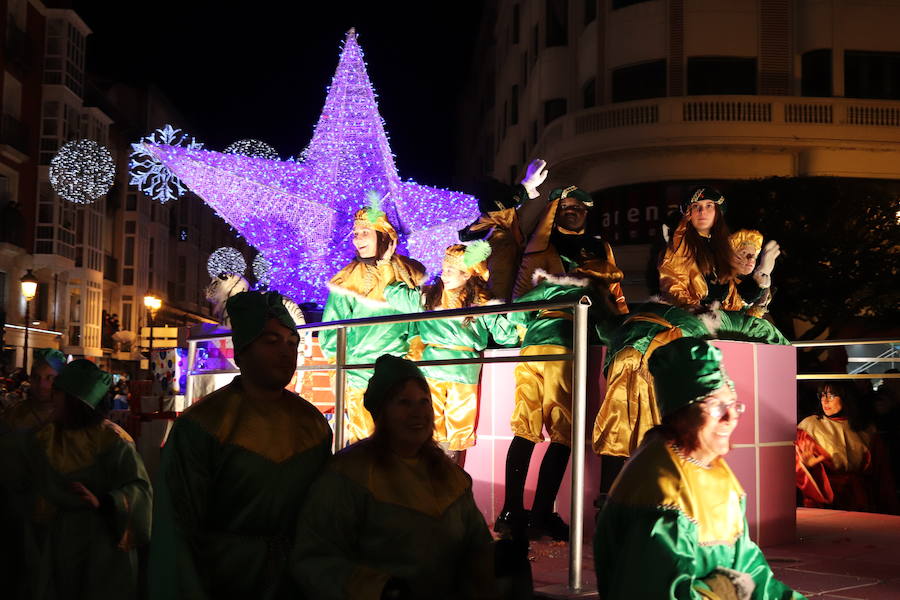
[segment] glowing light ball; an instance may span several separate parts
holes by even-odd
[[[130,165],[130,184],[136,186],[148,196],[164,204],[179,197],[188,191],[188,187],[148,150],[148,145],[162,144],[190,149],[199,149],[204,146],[186,133],[167,124],[162,128],[132,144],[132,149]]]
[[[234,142],[224,149],[225,153],[241,155],[256,158],[262,158],[270,160],[278,160],[279,156],[273,147],[261,141],[253,139],[245,139]]]
[[[258,253],[252,262],[252,270],[255,278],[256,278],[258,287],[267,288],[271,282],[270,271],[272,266],[262,253]]]
[[[92,140],[82,139],[68,142],[61,147],[50,163],[49,176],[51,184],[58,195],[66,200],[78,204],[90,204],[108,192],[114,182],[115,165],[108,149]]]
[[[243,275],[246,270],[246,262],[242,254],[236,249],[232,247],[221,247],[214,251],[210,256],[207,263],[207,267],[210,277],[216,278],[222,275]]]
[[[366,204],[366,194],[372,190],[384,198],[382,208],[400,235],[398,251],[422,262],[433,274],[440,270],[445,247],[458,241],[457,232],[478,217],[477,203],[472,196],[400,180],[355,32],[351,29],[345,40],[339,62],[311,141],[298,160],[280,161],[166,145],[147,145],[149,151],[210,205],[216,212],[271,262],[271,287],[300,303],[311,301],[325,302],[327,281],[356,255],[350,241],[354,213]]]

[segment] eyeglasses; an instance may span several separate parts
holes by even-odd
[[[746,409],[746,405],[743,403],[738,401],[728,402],[717,402],[713,403],[705,402],[702,403],[703,410],[713,418],[720,420],[732,408],[737,416],[744,413]]]

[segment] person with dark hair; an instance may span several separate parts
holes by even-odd
[[[682,337],[661,347],[649,359],[663,424],[651,430],[618,477],[599,516],[594,542],[596,572],[600,597],[609,600],[640,598],[669,599],[713,598],[747,600],[786,600],[803,597],[777,580],[759,548],[750,540],[745,514],[746,494],[724,459],[730,448],[730,439],[744,410],[724,369],[720,351],[701,339]]]
[[[88,360],[80,359],[64,366],[54,380],[52,395],[54,410],[50,422],[25,437],[16,475],[21,479],[10,486],[15,491],[24,521],[23,545],[18,551],[24,558],[25,598],[137,598],[137,547],[149,542],[152,504],[152,489],[142,461],[130,436],[118,426],[105,419],[97,407],[108,391],[112,377]]]
[[[896,492],[888,454],[874,427],[860,411],[855,397],[849,387],[839,382],[827,382],[819,386],[817,391],[820,403],[816,414],[808,417],[798,425],[796,441],[796,484],[803,495],[803,506],[869,512],[896,513],[898,509]]]
[[[370,197],[370,205],[357,211],[355,215],[352,241],[358,256],[333,277],[328,285],[329,293],[323,314],[322,321],[331,321],[398,314],[397,310],[386,302],[384,291],[388,284],[399,281],[413,288],[424,282],[426,268],[418,261],[395,253],[398,240],[398,234],[381,209],[377,196]],[[385,353],[400,356],[406,355],[410,348],[411,328],[409,323],[391,323],[387,324],[351,328],[347,332],[346,360],[350,363],[371,363],[374,358]],[[347,416],[348,441],[352,442],[370,436],[374,428],[373,420],[363,405],[363,394],[372,371],[366,369],[348,371],[344,398]],[[325,358],[334,359],[337,349],[336,330],[324,330],[319,333],[319,342]]]
[[[401,282],[391,283],[385,290],[385,298],[397,310],[408,313],[474,307],[495,302],[487,288],[489,273],[486,263],[491,251],[490,245],[482,240],[467,245],[455,244],[446,248],[442,271],[433,284],[424,288],[411,288]],[[428,366],[422,368],[430,387],[435,414],[435,438],[450,456],[462,465],[466,449],[474,445],[478,408],[478,385],[481,369],[479,364]],[[416,331],[424,343],[423,360],[476,359],[488,345],[491,335],[498,344],[506,346],[517,345],[519,341],[517,329],[504,315],[496,314],[456,319],[444,319],[416,322]]]
[[[179,598],[296,598],[297,592],[287,567],[298,512],[311,484],[331,454],[332,432],[320,411],[301,397],[285,389],[296,372],[299,340],[296,326],[279,293],[242,292],[228,298],[227,309],[231,319],[235,360],[241,372],[233,381],[192,405],[176,420],[163,449],[154,514],[154,528],[149,560],[149,598],[160,600]]]
[[[469,599],[494,597],[493,542],[482,515],[473,499],[471,477],[449,460],[433,439],[434,415],[430,391],[423,373],[410,361],[387,354],[378,357],[364,397],[365,405],[376,421],[373,435],[337,453],[314,485],[300,514],[291,562],[292,571],[306,597],[327,600],[380,599],[384,600]]]
[[[4,430],[31,430],[39,428],[49,422],[54,410],[54,405],[52,397],[52,386],[56,377],[66,363],[66,356],[58,350],[50,348],[34,349],[32,366],[29,378],[30,383],[26,397],[20,401],[8,407],[0,413],[0,434]]]
[[[569,526],[552,510],[567,466],[571,448],[572,364],[570,360],[518,363],[515,369],[515,404],[511,418],[511,429],[514,436],[507,453],[503,508],[494,525],[495,531],[512,540],[550,538],[559,541],[569,540]],[[581,262],[567,276],[556,276],[539,270],[535,275],[536,286],[516,302],[549,301],[579,301],[584,295],[592,300],[591,314],[592,326],[588,343],[603,341],[605,319],[618,316],[616,299],[609,293],[610,285],[621,280],[622,272],[602,258],[581,256]],[[567,354],[573,349],[573,317],[571,309],[509,313],[509,320],[525,329],[520,355]],[[545,441],[544,429],[549,433],[550,443],[542,460],[532,509],[527,512],[524,507],[524,488],[535,444]]]

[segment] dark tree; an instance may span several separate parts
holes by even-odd
[[[812,328],[802,334],[800,339],[813,339],[829,328],[840,326],[852,319],[866,318],[884,331],[900,325],[900,282],[900,181],[816,177],[812,178],[771,178],[730,183],[727,193],[729,208],[727,216],[731,229],[758,228],[767,239],[777,239],[783,251],[773,275],[773,285],[777,290],[770,309],[773,317],[783,331],[793,331],[792,317],[812,322]]]

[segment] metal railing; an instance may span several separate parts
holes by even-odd
[[[337,330],[337,346],[334,364],[299,366],[296,371],[335,371],[335,448],[344,447],[344,403],[347,371],[374,367],[374,363],[346,364],[348,328],[395,323],[408,323],[422,321],[540,310],[573,309],[573,336],[572,353],[466,359],[417,361],[417,365],[426,366],[555,361],[571,360],[573,364],[571,486],[569,561],[569,589],[574,592],[583,592],[583,532],[586,401],[588,335],[588,311],[592,301],[585,295],[577,301],[555,302],[542,301],[501,304],[468,308],[383,316],[299,325],[296,329],[301,332]],[[229,339],[231,335],[216,334],[188,339],[188,375],[238,373],[237,369],[195,372],[194,364],[198,343]],[[191,404],[192,386],[188,384],[185,396],[186,406]]]
[[[791,342],[795,348],[825,348],[842,346],[865,345],[891,345],[892,349],[882,353],[878,356],[862,358],[856,357],[848,357],[848,362],[866,362],[863,367],[855,368],[849,373],[798,373],[795,378],[799,381],[804,380],[853,380],[900,379],[900,373],[863,373],[858,371],[864,368],[870,368],[879,362],[900,362],[900,357],[890,360],[884,360],[891,355],[897,353],[897,348],[900,344],[900,339],[849,339],[845,340],[816,340]]]

